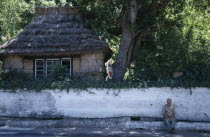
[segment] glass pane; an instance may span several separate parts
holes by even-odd
[[[53,64],[58,65],[59,64],[59,60],[53,60]]]
[[[37,71],[36,75],[37,73],[37,77],[39,75],[43,75],[44,74],[43,71]]]
[[[52,70],[52,65],[48,65],[47,67],[47,71]]]
[[[60,65],[60,61],[57,59],[49,59],[51,60],[47,60],[47,78],[50,78],[52,74],[53,70],[53,65]]]
[[[36,70],[37,69],[38,70],[42,70],[43,72],[44,67],[42,66],[37,66]]]
[[[35,67],[36,71],[35,69],[36,73],[36,78],[44,78],[44,60],[37,60],[35,61],[36,65],[36,69]]]
[[[47,61],[47,64],[48,66],[53,64],[52,63],[51,61]]]
[[[43,66],[44,65],[44,61],[36,61],[36,65],[39,66]]]
[[[37,75],[36,78],[42,78],[43,80],[43,75]]]
[[[70,64],[71,66],[70,62],[71,64],[70,59],[62,59],[62,66],[65,66],[65,75],[68,77],[70,77],[70,66],[71,68]]]
[[[51,67],[56,64],[59,64],[59,60],[55,59],[56,60],[51,59],[53,60],[47,60],[47,69],[50,70],[51,70]]]
[[[70,69],[70,61],[62,61],[62,65],[67,67],[64,68],[69,69]]]

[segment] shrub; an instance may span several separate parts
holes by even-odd
[[[66,69],[64,68],[67,66],[62,66],[58,64],[55,64],[50,66],[52,71],[51,73],[51,77],[50,78],[54,80],[64,80],[66,78],[65,73]]]
[[[2,71],[1,75],[1,79],[4,80],[22,80],[27,78],[27,76],[23,71],[16,69],[7,69],[9,70]]]

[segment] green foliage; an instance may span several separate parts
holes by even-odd
[[[197,81],[204,82],[209,80],[210,52],[210,27],[209,4],[208,0],[187,0],[179,1],[173,0],[169,4],[168,8],[162,9],[158,15],[143,16],[139,14],[137,21],[137,25],[131,26],[131,28],[138,29],[148,25],[152,26],[152,32],[146,37],[144,42],[137,47],[135,51],[136,51],[131,67],[128,71],[127,79],[137,81],[149,81],[147,80],[157,81],[171,79],[170,81],[174,81],[171,77],[173,73],[178,71],[185,72],[182,78],[187,81]],[[110,1],[102,0],[93,1],[87,0],[0,0],[0,45],[11,38],[12,38],[28,24],[30,23],[34,16],[34,10],[35,6],[66,6],[64,5],[82,6],[80,11],[88,28],[89,28],[102,39],[106,41],[110,45],[114,52],[112,59],[115,60],[117,55],[121,36],[122,33],[119,24],[117,23],[118,19],[127,18],[127,11],[121,0],[114,0]],[[141,11],[146,11],[147,7],[151,4],[151,0],[140,0],[142,6]],[[60,75],[55,74],[56,79],[60,80],[63,79]],[[37,86],[35,81],[31,81]],[[40,86],[44,88],[44,85],[40,84]],[[55,82],[55,86],[59,83]]]
[[[180,71],[185,72],[186,75],[191,72],[190,67],[195,68],[199,70],[199,74],[203,74],[204,72],[208,71],[207,67],[201,69],[204,66],[209,66],[210,58],[210,39],[209,26],[210,19],[208,5],[208,0],[202,0],[202,2],[193,0],[187,0],[180,1],[172,0],[169,4],[167,8],[162,9],[158,14],[153,14],[145,16],[139,14],[138,16],[136,25],[129,26],[134,30],[138,30],[146,26],[152,26],[152,32],[146,37],[144,42],[139,45],[135,50],[135,56],[132,57],[133,61],[128,71],[126,78],[138,80],[148,80],[169,79],[174,72]],[[119,24],[117,23],[118,19],[127,18],[128,14],[126,8],[122,2],[118,0],[109,1],[97,0],[99,1],[78,0],[77,3],[83,7],[81,11],[82,14],[85,19],[87,26],[92,30],[110,45],[114,52],[112,59],[115,60],[118,53],[120,38],[122,33]],[[142,7],[140,11],[141,13],[145,12],[151,3],[151,0],[147,0],[143,1],[139,1]],[[209,75],[203,75],[206,80]],[[200,63],[200,70],[196,66]],[[198,64],[193,67],[192,64]],[[192,73],[193,76],[196,73]]]
[[[65,78],[65,66],[62,66],[58,64],[53,64],[55,65],[50,66],[52,71],[51,76],[50,78],[56,80],[64,80]]]
[[[0,45],[12,38],[16,36],[18,32],[22,30],[27,25],[31,22],[35,14],[35,7],[38,6],[63,6],[68,5],[66,4],[72,5],[70,1],[69,3],[65,0],[0,0]]]
[[[165,12],[156,17],[156,21],[154,24],[153,33],[152,33],[146,37],[144,42],[137,49],[134,57],[134,61],[130,69],[130,74],[128,78],[138,80],[154,80],[167,79],[171,78],[174,72],[184,72],[185,79],[196,79],[201,81],[209,79],[210,57],[210,38],[209,27],[210,17],[208,13],[207,5],[206,1],[201,4],[191,0],[183,3],[182,8],[176,8],[181,6],[177,5],[169,5],[169,8],[165,9]]]
[[[19,6],[17,1],[9,0],[4,0],[0,2],[0,30],[1,40],[3,40],[5,41],[9,39],[15,35],[20,28],[19,27],[17,24],[21,22],[21,19],[19,14],[18,14],[20,11],[20,6]]]
[[[0,79],[2,79],[2,74],[3,70],[2,66],[3,64],[1,60],[0,61]]]
[[[125,14],[120,14],[123,9],[122,2],[118,0],[108,1],[100,0],[96,1],[82,0],[77,0],[76,3],[81,6],[80,13],[84,19],[86,26],[90,29],[103,40],[107,42],[110,46],[114,53],[112,57],[113,60],[115,60],[117,55],[120,42],[120,37],[122,33],[119,24],[117,23],[117,19],[122,17],[123,16],[127,15]]]
[[[1,44],[8,40],[12,38],[31,21],[34,13],[34,6],[26,3],[24,0],[1,0],[0,3],[0,44]]]
[[[20,71],[16,69],[8,69],[10,70],[2,71],[1,76],[1,78],[0,79],[5,80],[23,80],[27,78],[27,75],[21,71]]]
[[[210,89],[208,81],[202,81],[202,82],[194,80],[187,80],[179,78],[180,79],[170,79],[154,81],[137,81],[139,82],[133,81],[125,81],[117,83],[116,82],[96,81],[89,81],[82,79],[66,79],[61,81],[49,80],[40,80],[42,79],[36,80],[0,80],[0,85],[1,89],[7,89],[14,90],[18,89],[27,90],[33,90],[38,91],[38,92],[42,90],[49,89],[55,90],[56,89],[65,90],[69,91],[71,89],[81,90],[85,90],[89,88],[106,89],[120,89],[139,88],[160,87],[166,87],[177,88],[181,87],[185,88],[202,87],[209,87]]]

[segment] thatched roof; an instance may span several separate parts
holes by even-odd
[[[16,37],[10,40],[0,47],[1,49],[0,54],[35,54],[39,53],[60,52],[83,52],[98,51],[102,51],[108,54],[112,53],[109,47],[104,41],[99,39],[99,37],[94,35],[91,31],[85,28],[81,18],[79,14],[77,14],[77,7],[36,7],[36,16],[32,22],[26,26],[24,30],[19,33]]]

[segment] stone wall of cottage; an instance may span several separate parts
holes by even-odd
[[[87,78],[91,80],[103,80],[104,78],[105,68],[105,64],[104,60],[105,56],[104,53],[94,53],[90,54],[85,54],[81,55],[81,57],[80,62],[81,60],[80,67],[80,74],[85,76]]]
[[[28,77],[33,78],[33,68],[34,70],[33,63],[33,59],[23,59],[23,71]]]
[[[24,58],[20,56],[10,55],[12,56],[8,56],[3,59],[3,67],[4,71],[15,70],[16,70],[21,73],[23,72],[25,74],[24,77],[33,78],[33,60],[31,59],[24,59]]]
[[[73,58],[73,75],[75,76],[80,74],[81,60],[81,58],[77,57],[79,58]]]
[[[3,61],[3,68],[4,70],[15,69],[19,71],[22,71],[23,69],[23,58],[19,56],[8,56],[4,58]]]
[[[72,67],[73,65],[73,76],[82,76],[91,80],[102,80],[104,79],[105,69],[105,64],[104,60],[105,56],[104,53],[100,52],[99,53],[95,53],[81,54],[81,56],[79,57],[73,58],[73,62]],[[20,56],[16,56],[12,55],[4,58],[3,62],[3,66],[4,70],[16,69],[17,70],[24,73],[26,77],[31,78],[33,78],[34,68],[33,59],[26,59]]]

